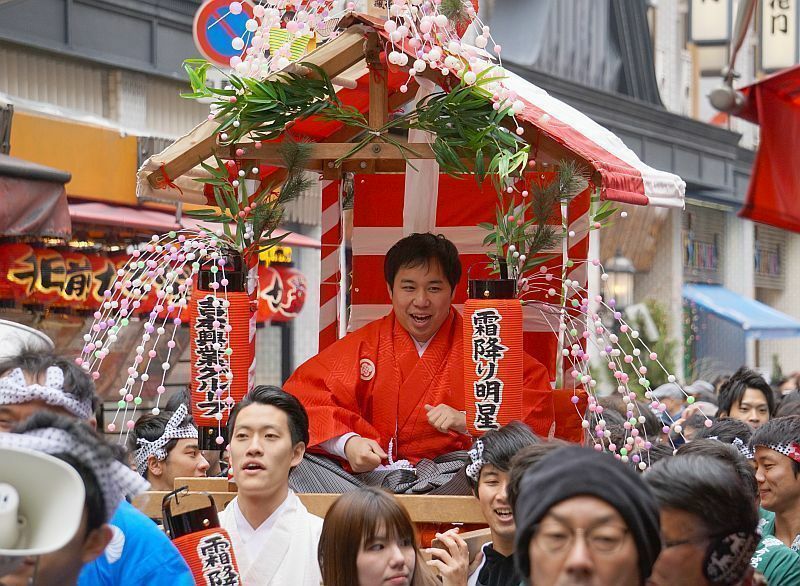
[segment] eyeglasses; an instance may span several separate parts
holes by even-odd
[[[578,534],[582,534],[588,547],[592,552],[600,554],[612,554],[618,552],[622,547],[629,532],[627,528],[614,525],[604,525],[586,529],[569,527],[555,523],[542,523],[535,532],[533,538],[535,545],[549,554],[565,553],[571,550]]]

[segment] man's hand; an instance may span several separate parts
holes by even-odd
[[[389,457],[375,440],[370,439],[357,436],[352,436],[346,443],[344,449],[346,457],[354,473],[370,472],[381,464],[382,460]]]
[[[434,406],[426,404],[425,407],[429,424],[442,433],[447,433],[451,430],[463,434],[467,434],[466,419],[466,414],[445,404],[441,404]]]
[[[431,560],[427,561],[427,565],[438,569],[441,577],[443,586],[462,586],[467,584],[469,565],[469,553],[467,544],[458,534],[457,527],[442,534],[437,533],[436,538],[446,549],[435,547],[430,548],[426,551],[432,556]]]

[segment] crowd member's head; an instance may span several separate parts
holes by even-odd
[[[133,455],[137,472],[150,482],[153,490],[170,491],[174,489],[174,479],[182,477],[204,477],[210,465],[199,450],[197,429],[191,423],[186,406],[181,404],[175,412],[161,412],[157,415],[145,414],[138,419],[129,440],[129,447]]]
[[[781,395],[785,396],[793,392],[799,391],[798,384],[800,381],[800,373],[792,373],[791,375],[784,377],[779,381],[778,385],[778,389]]]
[[[706,421],[709,420],[707,416],[701,413],[695,413],[685,419],[682,425],[682,433],[686,441],[690,442],[695,439],[702,430],[706,429]]]
[[[713,384],[704,380],[698,379],[684,389],[689,395],[695,398],[696,402],[707,402],[717,405],[717,396],[716,389]]]
[[[473,491],[480,503],[483,515],[490,527],[494,549],[506,556],[510,555],[513,551],[515,528],[513,513],[508,500],[507,489],[511,458],[524,447],[537,443],[539,439],[525,424],[515,421],[499,429],[490,431],[477,441],[469,453],[471,462],[467,467],[466,473]]]
[[[722,386],[719,391],[719,416],[737,419],[745,422],[753,428],[756,429],[768,421],[774,412],[775,402],[772,390],[764,378],[755,371],[742,367],[733,374]]]
[[[679,415],[685,401],[686,396],[677,383],[672,383],[668,382],[657,387],[652,392],[652,397],[662,403],[666,406],[666,413],[674,419]]]
[[[800,415],[800,392],[796,391],[793,391],[783,396],[778,407],[775,412],[775,418],[784,417],[792,415]]]
[[[771,420],[754,432],[749,445],[753,451],[757,468],[756,474],[761,500],[761,506],[768,510],[778,513],[785,513],[791,511],[800,511],[800,437],[800,416],[791,416]]]
[[[462,270],[456,247],[443,236],[429,233],[415,233],[398,241],[387,253],[384,264],[384,274],[396,318],[403,328],[418,342],[425,342],[433,336],[448,317],[455,289],[460,279]]]
[[[292,395],[275,386],[259,386],[247,393],[242,401],[233,409],[228,422],[229,448],[231,469],[241,497],[274,500],[279,503],[285,499],[288,488],[289,471],[301,462],[309,439],[309,426],[307,413],[301,403]]]
[[[76,584],[82,566],[98,557],[112,539],[112,532],[107,523],[124,496],[137,494],[147,488],[147,483],[120,460],[120,452],[104,442],[89,426],[72,418],[57,415],[52,412],[44,411],[33,415],[15,429],[15,433],[0,433],[0,447],[21,448],[47,453],[64,461],[77,471],[84,483],[85,503],[81,525],[72,539],[60,550],[28,560],[17,573],[2,579],[4,586],[30,584],[35,573],[35,584]],[[41,478],[42,483],[48,482],[48,478]]]
[[[674,455],[683,456],[693,454],[701,454],[727,464],[735,471],[741,480],[753,505],[756,506],[758,495],[758,488],[756,480],[755,471],[748,458],[749,449],[747,445],[736,442],[730,444],[718,439],[701,438],[679,446]]]
[[[78,366],[72,361],[57,356],[49,352],[35,351],[26,351],[20,354],[0,361],[0,431],[8,431],[35,413],[45,409],[59,414],[68,415],[94,423],[94,413],[98,404],[92,379]]]
[[[564,447],[548,455],[526,472],[520,483],[515,512],[517,525],[516,556],[519,573],[534,585],[589,584],[611,584],[622,586],[644,584],[658,555],[660,546],[658,508],[653,496],[635,472],[609,455],[578,447]]]
[[[742,421],[735,419],[721,419],[713,423],[710,427],[701,429],[696,435],[695,440],[706,439],[712,439],[727,444],[733,445],[742,456],[749,460],[753,460],[753,454],[749,446],[750,441],[753,431],[749,425]]]
[[[659,502],[663,546],[648,583],[656,586],[681,584],[704,585],[739,585],[747,576],[750,571],[750,560],[759,540],[757,532],[758,515],[752,497],[752,490],[746,486],[729,461],[721,461],[710,455],[696,453],[673,457],[656,464],[643,476]],[[735,457],[728,447],[730,457]]]
[[[567,442],[557,439],[552,439],[548,441],[537,443],[521,448],[511,459],[507,487],[507,493],[512,512],[516,510],[516,504],[519,494],[520,483],[526,472],[531,469],[540,461],[555,450],[572,445]]]
[[[169,398],[164,406],[164,410],[174,412],[182,405],[185,405],[191,419],[191,396],[188,387],[182,387],[173,393]],[[209,464],[206,474],[208,476],[221,476],[223,471],[221,467],[220,450],[202,450],[202,455]]]
[[[414,526],[406,510],[389,494],[379,489],[369,487],[346,493],[337,499],[326,514],[318,546],[318,557],[324,586],[376,586],[390,584],[397,586],[416,586],[436,584],[418,550]]]

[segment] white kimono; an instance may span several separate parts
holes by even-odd
[[[317,551],[323,520],[309,513],[294,492],[289,490],[286,500],[278,508],[260,527],[253,529],[244,518],[238,506],[238,496],[219,515],[221,525],[230,535],[243,586],[320,586],[321,574],[318,563]]]

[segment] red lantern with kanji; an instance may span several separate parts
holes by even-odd
[[[241,266],[235,268],[232,262],[225,272],[225,291],[221,285],[222,273],[213,273],[205,268],[198,273],[189,304],[191,392],[192,415],[198,427],[200,449],[222,449],[228,417],[235,404],[241,401],[249,388],[249,373],[252,357],[250,334],[251,300],[245,289],[245,274]]]
[[[36,265],[32,247],[22,243],[8,243],[0,245],[0,299],[6,306],[11,305],[16,301],[24,299],[32,294],[35,287],[36,277]]]
[[[280,275],[276,269],[267,265],[259,264],[258,271],[258,306],[256,318],[257,322],[262,324],[271,321],[276,314],[281,301],[282,291],[282,284]]]
[[[63,256],[55,250],[46,248],[33,248],[33,254],[35,262],[36,279],[32,299],[33,303],[48,306],[59,301],[66,282],[66,266]]]
[[[284,265],[272,265],[280,277],[280,301],[275,308],[275,314],[272,318],[272,322],[286,322],[295,319],[302,309],[305,302],[308,287],[306,278],[298,269]],[[273,299],[273,294],[268,298]]]
[[[474,436],[479,436],[492,429],[497,429],[513,420],[522,420],[523,354],[522,306],[518,299],[468,299],[464,305],[463,322],[465,401],[468,431]]]

